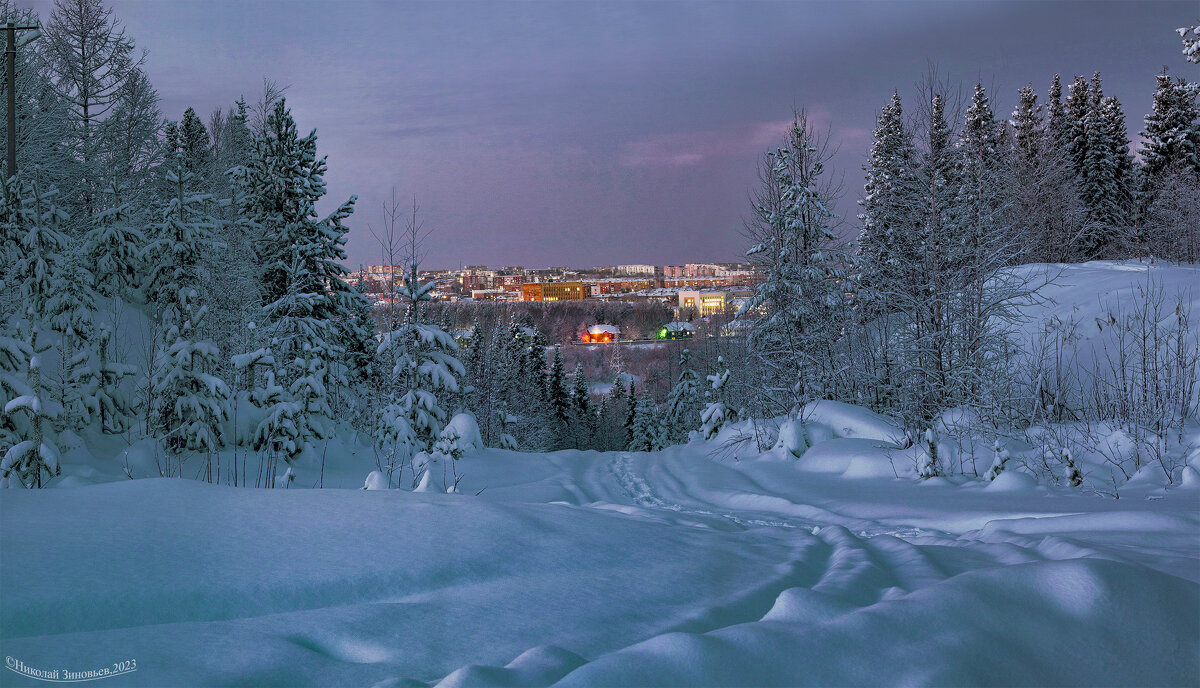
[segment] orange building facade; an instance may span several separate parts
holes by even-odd
[[[526,283],[521,286],[523,301],[540,301],[545,302],[582,300],[588,295],[582,282],[542,282]]]

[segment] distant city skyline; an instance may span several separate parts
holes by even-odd
[[[1043,100],[1052,75],[1102,73],[1106,93],[1121,99],[1135,143],[1161,67],[1196,81],[1200,70],[1184,61],[1174,29],[1196,21],[1196,2],[1011,2],[445,3],[114,0],[111,5],[137,45],[150,51],[146,67],[166,117],[177,121],[188,106],[202,115],[261,94],[263,76],[288,86],[288,100],[301,130],[318,129],[320,152],[329,157],[327,211],[353,193],[359,196],[348,247],[348,266],[383,262],[367,226],[382,224],[381,206],[394,187],[403,204],[416,195],[431,235],[425,266],[444,269],[471,264],[586,267],[646,262],[662,265],[740,260],[745,247],[739,232],[762,152],[780,143],[794,107],[804,107],[840,148],[832,172],[844,176],[845,194],[837,209],[852,226],[876,111],[897,88],[911,108],[913,85],[931,64],[966,89],[979,80],[989,89],[998,118],[1010,115],[1018,88],[1031,81]],[[52,2],[17,0],[48,18]]]

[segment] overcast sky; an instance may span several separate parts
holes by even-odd
[[[178,119],[189,105],[201,113],[260,95],[264,75],[289,86],[288,101],[302,130],[318,129],[320,151],[329,157],[330,203],[358,194],[349,247],[351,266],[380,261],[367,224],[381,225],[381,206],[393,187],[405,202],[415,194],[432,237],[425,265],[591,265],[737,260],[745,247],[738,233],[759,155],[780,141],[793,107],[806,107],[841,147],[833,172],[847,177],[840,212],[853,219],[874,117],[895,87],[908,97],[929,63],[967,88],[979,79],[991,90],[1000,117],[1011,112],[1016,89],[1031,80],[1044,97],[1051,75],[1102,72],[1106,92],[1122,100],[1134,136],[1151,101],[1155,74],[1165,65],[1195,81],[1200,70],[1184,61],[1174,28],[1197,21],[1197,2],[729,2],[523,3],[114,0],[111,4],[137,45],[150,51],[147,68],[167,118]],[[51,3],[26,1],[47,17]]]

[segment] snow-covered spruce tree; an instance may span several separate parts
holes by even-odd
[[[61,473],[55,424],[61,413],[61,407],[53,398],[42,371],[43,358],[50,349],[53,337],[48,322],[51,304],[63,264],[62,252],[68,243],[67,237],[56,228],[65,214],[54,204],[55,190],[44,191],[36,175],[17,197],[15,189],[21,180],[14,178],[7,183],[3,212],[5,234],[15,238],[19,249],[6,281],[19,291],[23,306],[19,326],[19,341],[5,347],[6,368],[24,365],[24,370],[15,370],[7,379],[8,395],[17,394],[6,401],[4,408],[11,443],[0,460],[0,486],[42,487],[42,473],[52,477]]]
[[[364,341],[371,336],[356,325],[355,304],[365,298],[342,279],[348,272],[341,263],[345,258],[346,226],[342,223],[353,211],[354,195],[323,219],[316,214],[316,204],[325,193],[326,159],[317,157],[315,130],[301,138],[284,100],[279,99],[266,119],[264,131],[256,136],[250,162],[236,173],[240,188],[238,200],[242,214],[257,230],[256,251],[262,275],[261,295],[266,304],[307,293],[304,319],[323,322],[320,328],[304,335],[313,345],[306,356],[313,359],[313,372],[320,371],[319,387],[326,393],[337,392],[332,387],[345,384],[346,352],[348,343]],[[325,338],[317,346],[314,337]],[[277,358],[285,352],[275,348]]]
[[[993,481],[1006,469],[1007,463],[1011,457],[1007,449],[1003,448],[998,438],[994,443],[993,448],[993,461],[983,478],[988,481]]]
[[[496,366],[502,363],[494,349],[490,328],[486,330],[480,321],[476,321],[473,325],[469,336],[459,343],[461,361],[465,370],[464,385],[460,380],[460,394],[462,405],[472,411],[480,423],[480,432],[486,446],[495,446],[499,434],[496,425]]]
[[[154,434],[162,439],[167,450],[176,457],[191,452],[215,453],[225,444],[220,425],[228,418],[231,393],[226,384],[214,374],[220,359],[218,348],[205,336],[204,320],[208,310],[202,303],[204,285],[214,278],[203,269],[203,256],[220,248],[214,234],[217,222],[210,213],[211,195],[188,192],[194,176],[185,168],[182,152],[176,145],[171,158],[172,169],[165,174],[165,181],[173,186],[173,196],[163,209],[161,218],[148,228],[149,240],[142,256],[149,267],[147,295],[154,307],[160,332],[160,348],[151,376]]]
[[[357,429],[368,433],[373,423],[376,410],[380,405],[378,395],[380,372],[375,353],[378,344],[377,331],[378,327],[374,317],[371,302],[366,295],[366,284],[360,279],[353,289],[363,298],[351,301],[349,305],[353,315],[352,319],[342,331],[345,336],[342,344],[345,350],[346,380],[345,394],[340,404],[348,410],[348,422]]]
[[[274,486],[278,474],[278,460],[283,459],[290,467],[314,441],[332,436],[332,411],[329,405],[326,382],[329,377],[327,363],[341,353],[333,342],[330,322],[316,315],[325,295],[304,290],[313,284],[300,255],[304,248],[298,245],[285,273],[286,292],[262,309],[269,339],[269,346],[249,355],[253,362],[269,365],[266,387],[256,391],[256,396],[264,401],[266,416],[256,428],[253,448],[269,456],[265,485]],[[246,368],[246,360],[239,360],[235,365]]]
[[[56,400],[63,410],[59,425],[72,430],[81,430],[89,424],[97,410],[95,396],[98,386],[98,372],[93,364],[95,298],[92,272],[85,264],[79,242],[68,240],[68,252],[53,279],[51,296],[48,303],[48,322],[50,329],[58,335],[57,345],[59,362],[56,381]]]
[[[136,374],[136,366],[119,363],[112,359],[112,342],[113,332],[110,327],[103,325],[97,329],[96,348],[97,364],[96,369],[97,377],[94,395],[95,404],[94,411],[96,420],[102,433],[109,434],[119,434],[131,428],[134,413],[133,405],[122,388],[123,380]]]
[[[706,398],[710,399],[701,415],[701,422],[700,433],[705,440],[710,440],[716,437],[722,428],[726,425],[737,421],[737,413],[728,406],[729,394],[727,386],[731,371],[726,367],[721,373],[710,375],[706,378],[710,385],[710,390],[706,392]],[[718,366],[723,365],[725,360],[718,356]]]
[[[601,416],[598,440],[598,446],[603,451],[614,451],[622,449],[628,442],[625,426],[625,421],[629,414],[629,399],[622,374],[618,374],[614,380],[611,391],[603,407],[604,412]]]
[[[1006,190],[1011,194],[1011,206],[1006,214],[1017,242],[1018,258],[1034,262],[1071,262],[1082,258],[1081,242],[1084,213],[1075,179],[1065,148],[1065,120],[1061,100],[1061,85],[1056,75],[1051,91],[1047,117],[1043,120],[1035,91],[1028,86],[1019,90],[1018,102],[1010,121],[1013,137],[1009,157]]]
[[[1048,140],[1048,145],[1054,147],[1060,154],[1065,156],[1070,143],[1070,127],[1068,123],[1068,116],[1062,98],[1063,93],[1060,75],[1054,74],[1047,98],[1045,133]]]
[[[1116,99],[1104,96],[1098,71],[1089,82],[1080,76],[1076,77],[1066,101],[1070,141],[1069,149],[1079,186],[1081,199],[1087,213],[1083,243],[1085,258],[1112,258],[1128,252],[1132,222],[1132,159],[1128,152],[1128,142],[1123,113]]]
[[[1076,176],[1081,184],[1086,177],[1087,161],[1089,146],[1088,135],[1089,123],[1093,115],[1091,89],[1086,77],[1077,74],[1069,88],[1064,103],[1065,120],[1064,125],[1066,146]]]
[[[495,444],[496,447],[511,451],[519,451],[519,445],[515,437],[509,431],[509,427],[517,419],[508,413],[506,407],[502,407],[496,411],[498,430],[498,438]]]
[[[180,286],[175,316],[163,339],[167,347],[156,368],[153,383],[155,395],[158,403],[156,429],[169,452],[178,455],[187,452],[202,452],[207,456],[216,452],[225,444],[221,425],[229,418],[230,390],[224,382],[210,372],[217,366],[220,357],[216,346],[202,337],[207,306],[197,306],[198,292],[190,286]],[[211,463],[205,477],[211,478]]]
[[[1032,166],[1039,157],[1045,144],[1043,133],[1042,108],[1037,102],[1037,93],[1030,84],[1018,90],[1018,103],[1014,110],[1010,122],[1013,139],[1014,156],[1023,164]]]
[[[592,443],[589,448],[599,451],[609,451],[609,429],[613,427],[614,417],[609,397],[605,395],[600,397],[599,402],[594,404],[595,430]]]
[[[626,447],[632,443],[634,438],[634,429],[637,419],[637,402],[638,398],[634,381],[631,378],[628,391],[626,406],[626,413],[623,422],[624,437],[621,446]]]
[[[391,372],[394,392],[389,402],[381,411],[375,434],[378,447],[386,457],[383,468],[389,474],[407,465],[413,473],[414,486],[421,477],[412,460],[419,452],[432,452],[448,419],[445,396],[458,393],[458,378],[466,373],[457,356],[458,347],[453,337],[439,327],[424,322],[422,306],[431,300],[436,282],[421,282],[417,259],[413,257],[408,266],[400,292],[409,305],[405,319],[395,330],[384,333],[377,351],[379,356],[389,355],[395,362]]]
[[[1101,100],[1101,120],[1105,134],[1105,143],[1112,157],[1115,174],[1115,197],[1114,202],[1118,213],[1115,222],[1120,232],[1120,240],[1125,248],[1124,253],[1128,255],[1131,230],[1131,226],[1134,222],[1136,181],[1138,170],[1130,148],[1130,141],[1127,131],[1124,109],[1117,98],[1113,96],[1107,96]]]
[[[888,342],[897,356],[902,374],[898,376],[899,412],[909,427],[917,431],[926,426],[940,410],[961,400],[961,390],[954,389],[951,368],[956,333],[951,325],[954,301],[966,285],[952,282],[956,272],[951,269],[951,249],[958,240],[953,211],[958,189],[958,152],[953,145],[954,132],[946,118],[945,101],[939,87],[930,79],[923,90],[928,99],[921,113],[922,146],[915,181],[920,201],[916,211],[920,222],[896,238],[887,263],[895,267],[888,280],[876,288],[876,292],[889,303],[894,312],[889,324],[893,330]]]
[[[1081,487],[1083,480],[1083,476],[1078,464],[1074,458],[1069,447],[1064,446],[1060,451],[1060,460],[1064,467],[1066,474],[1065,478],[1069,486],[1074,487]]]
[[[552,425],[548,420],[545,378],[545,342],[538,332],[510,318],[497,346],[499,352],[496,375],[496,402],[509,416],[510,420],[506,427],[522,447],[531,450],[545,450],[553,446]]]
[[[1200,64],[1200,25],[1188,27],[1181,27],[1176,30],[1182,40],[1184,46],[1182,52],[1185,55],[1188,62]]]
[[[33,356],[32,350],[27,343],[13,336],[6,324],[5,331],[0,337],[0,408],[5,408],[11,401],[28,394],[31,390],[28,379],[30,361]],[[27,420],[16,414],[5,413],[0,415],[0,459],[26,435],[30,434]]]
[[[563,449],[571,446],[570,438],[571,400],[569,391],[567,387],[565,369],[560,350],[556,345],[551,364],[545,376],[545,393],[548,405],[554,440],[554,449]]]
[[[814,398],[837,397],[845,392],[844,365],[838,343],[847,315],[847,266],[850,259],[831,226],[836,217],[830,208],[834,197],[833,189],[822,178],[828,157],[827,138],[812,132],[805,111],[797,112],[793,121],[786,145],[769,153],[772,171],[755,198],[754,219],[747,224],[747,232],[755,244],[746,254],[766,275],[747,308],[763,312],[755,322],[747,342],[751,352],[771,373],[778,386],[770,391],[783,408],[794,407]]]
[[[865,166],[867,177],[859,218],[864,226],[859,237],[858,288],[856,315],[862,322],[856,323],[857,333],[869,341],[859,348],[859,372],[866,385],[866,392],[875,407],[885,409],[894,406],[898,395],[899,364],[888,341],[892,311],[884,294],[900,272],[910,270],[916,265],[915,244],[912,239],[918,233],[920,201],[916,179],[917,154],[911,132],[904,119],[901,99],[897,90],[879,115],[868,162]],[[877,352],[876,356],[863,356]]]
[[[145,234],[147,241],[141,252],[140,258],[145,266],[146,278],[143,286],[147,300],[165,329],[174,324],[166,321],[179,315],[179,290],[183,287],[199,289],[209,281],[203,273],[204,256],[220,248],[215,236],[218,223],[211,213],[212,197],[207,194],[197,194],[187,191],[193,179],[182,167],[177,127],[172,124],[167,127],[167,148],[171,151],[171,159],[162,177],[163,184],[170,187],[170,194],[158,217],[147,226]]]
[[[25,373],[28,392],[9,400],[3,408],[5,416],[21,419],[13,422],[19,432],[15,438],[16,442],[8,448],[0,461],[0,487],[20,486],[41,488],[43,471],[50,478],[61,474],[60,455],[54,439],[54,422],[58,416],[55,403],[39,392],[44,392],[41,376],[41,362],[39,354],[35,353],[28,359]]]
[[[883,107],[878,118],[868,162],[864,167],[867,177],[863,198],[859,202],[863,212],[858,216],[863,226],[859,239],[858,251],[862,259],[859,282],[867,292],[876,284],[885,279],[882,274],[895,267],[892,262],[899,258],[894,243],[904,238],[914,221],[914,209],[916,205],[914,170],[916,163],[916,154],[911,133],[905,125],[900,95],[896,90],[889,103]]]
[[[104,193],[109,200],[109,206],[94,216],[94,226],[85,236],[87,255],[96,277],[95,291],[100,295],[128,299],[134,289],[140,288],[141,270],[140,254],[146,242],[144,234],[132,222],[130,206],[122,201],[118,187],[110,186]]]
[[[1152,188],[1172,165],[1178,163],[1200,176],[1200,106],[1196,103],[1200,88],[1182,78],[1171,79],[1164,67],[1163,73],[1156,75],[1156,85],[1151,112],[1144,117],[1144,129],[1140,133],[1143,141],[1140,153],[1143,164],[1143,178]]]
[[[213,177],[214,159],[211,140],[207,129],[193,108],[189,107],[185,111],[179,125],[183,168],[189,175],[196,190],[212,191],[209,187]]]
[[[523,407],[516,402],[515,393],[521,382],[521,369],[523,352],[520,327],[510,315],[509,320],[501,326],[498,322],[492,349],[491,371],[493,379],[492,404],[497,410],[497,418],[502,413],[505,419],[505,427],[507,432],[520,442],[522,437],[521,426]]]
[[[309,438],[302,434],[301,405],[291,399],[289,391],[276,378],[276,360],[270,348],[266,347],[234,358],[234,366],[251,372],[256,364],[266,367],[263,380],[251,390],[250,397],[256,406],[264,411],[264,416],[255,428],[251,444],[252,448],[260,454],[260,474],[263,464],[261,458],[265,453],[266,459],[265,482],[256,481],[256,487],[260,484],[273,488],[278,471],[278,462],[281,457],[286,463],[304,453]]]
[[[539,330],[530,326],[523,329],[523,337],[522,382],[519,388],[522,392],[519,402],[526,420],[523,435],[519,436],[523,446],[533,449],[545,450],[554,447],[556,442],[554,410],[549,399],[549,389],[545,382],[548,374],[547,357],[548,346],[545,338]],[[510,409],[519,407],[510,405]]]
[[[864,222],[887,226],[887,241],[864,240],[871,248],[860,257],[860,270],[868,278],[863,299],[879,307],[859,310],[870,331],[878,332],[859,349],[867,352],[882,351],[871,363],[874,388],[883,385],[882,392],[869,392],[883,411],[902,415],[911,428],[924,427],[946,399],[948,387],[947,364],[955,342],[949,319],[956,292],[950,280],[950,250],[958,241],[953,211],[958,189],[958,167],[952,129],[945,115],[944,87],[931,75],[922,85],[920,106],[914,120],[914,131],[920,132],[919,148],[910,154],[897,114],[890,111],[878,130],[880,152],[899,149],[899,154],[879,155],[880,169],[871,172],[869,194],[876,195],[880,183],[888,185],[888,204],[881,207],[867,203]],[[903,160],[912,155],[912,173],[903,175]]]
[[[686,348],[681,351],[679,360],[680,374],[677,382],[668,396],[662,431],[663,440],[667,444],[687,442],[689,432],[694,426],[696,420],[699,416],[699,403],[698,376],[690,363],[690,351]]]
[[[590,390],[583,365],[579,363],[576,368],[573,375],[571,393],[571,427],[575,449],[590,449],[595,448],[598,420],[596,412],[591,401]]]
[[[939,476],[943,471],[939,462],[939,455],[938,432],[931,426],[925,428],[921,434],[920,449],[917,460],[917,473],[919,478],[928,479]]]
[[[1137,199],[1137,210],[1139,249],[1143,246],[1151,253],[1169,259],[1195,261],[1197,231],[1195,194],[1200,182],[1200,106],[1196,105],[1200,88],[1180,78],[1172,80],[1165,70],[1158,76],[1152,111],[1145,118],[1145,129],[1140,133],[1143,141]]]
[[[27,379],[28,365],[33,353],[28,343],[23,340],[22,326],[25,309],[16,298],[4,301],[3,318],[0,318],[0,409],[12,400],[29,392]],[[0,278],[0,295],[17,291],[18,287],[15,278],[15,267],[23,252],[20,241],[23,236],[24,221],[19,193],[19,177],[6,180],[0,179]],[[9,414],[0,414],[0,458],[19,441],[23,431],[17,418]]]
[[[250,160],[252,139],[245,121],[245,103],[239,100],[237,112],[231,109],[211,130],[222,138],[215,144],[215,167],[209,186],[219,203],[215,211],[219,219],[217,235],[222,247],[208,255],[205,264],[210,271],[218,271],[222,278],[206,285],[206,303],[210,308],[207,324],[214,341],[222,351],[255,351],[259,344],[248,341],[260,330],[257,325],[262,322],[262,300],[260,268],[256,257],[255,244],[260,228],[252,218],[242,212],[247,190],[243,184],[245,165]],[[229,366],[223,361],[223,374],[228,380],[242,374],[251,388],[257,376],[252,367],[240,373],[236,365]]]
[[[663,440],[661,436],[661,423],[657,409],[653,400],[644,389],[634,407],[634,423],[632,429],[632,438],[628,447],[629,451],[656,451],[663,448]]]

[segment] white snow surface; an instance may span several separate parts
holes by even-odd
[[[139,671],[107,681],[112,685],[462,685],[467,686],[616,685],[1082,684],[1195,685],[1200,679],[1200,497],[1194,489],[1147,487],[1115,501],[1008,478],[1003,483],[931,484],[878,476],[854,478],[806,469],[802,460],[851,442],[848,454],[865,454],[880,442],[859,437],[820,441],[797,461],[780,461],[774,452],[733,462],[714,444],[697,443],[653,453],[565,452],[530,454],[488,449],[463,457],[460,494],[360,489],[368,457],[359,456],[356,489],[259,490],[155,478],[53,490],[0,492],[0,553],[2,651],[30,666],[92,667],[135,656]],[[327,484],[351,465],[327,466]]]
[[[294,466],[289,489],[255,489],[156,477],[153,444],[89,433],[63,446],[63,475],[47,490],[0,490],[0,653],[34,667],[86,670],[136,658],[138,671],[102,681],[103,686],[275,686],[818,685],[1200,685],[1200,450],[1172,486],[1153,473],[1124,485],[1118,499],[1040,484],[1010,465],[994,482],[961,477],[914,480],[915,454],[889,419],[847,404],[818,402],[804,409],[783,448],[764,452],[725,444],[748,424],[726,428],[718,439],[646,453],[468,451],[454,466],[463,477],[456,493],[386,488],[412,484],[412,475],[377,475],[370,440],[345,431]],[[1134,264],[1019,267],[1062,271],[1031,315],[1069,317],[1088,324],[1147,270]],[[1160,273],[1169,293],[1200,283],[1194,268],[1163,268]],[[0,686],[46,685],[4,669]],[[183,466],[186,478],[201,473],[196,459]]]

